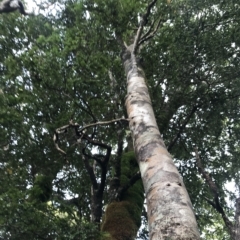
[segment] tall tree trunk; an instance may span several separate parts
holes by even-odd
[[[147,204],[149,225],[149,240],[169,239],[194,240],[200,239],[199,233],[191,202],[182,179],[177,169],[174,164],[171,156],[168,152],[160,134],[155,118],[147,86],[146,87],[145,76],[142,68],[137,64],[134,47],[132,46],[126,48],[122,56],[122,59],[127,77],[127,91],[126,106],[129,120],[129,124],[132,135],[134,145],[134,149],[139,166],[146,196],[147,200]]]

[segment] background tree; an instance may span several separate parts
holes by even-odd
[[[124,105],[126,90],[126,80],[121,63],[121,46],[118,41],[116,33],[122,36],[126,44],[130,44],[139,24],[139,17],[145,13],[149,1],[125,1],[55,1],[55,12],[29,17],[21,17],[17,12],[0,15],[0,128],[1,163],[0,212],[0,234],[3,239],[95,239],[101,218],[93,218],[93,193],[100,190],[102,197],[101,205],[96,208],[105,211],[104,205],[116,200],[121,201],[128,192],[136,184],[137,174],[135,170],[128,181],[123,181],[120,161],[124,152],[132,150],[127,121],[122,119],[127,117]],[[234,203],[239,193],[230,191],[225,183],[233,182],[239,185],[238,143],[239,139],[239,25],[239,3],[235,1],[186,1],[158,1],[156,7],[152,10],[145,28],[145,33],[159,22],[160,26],[151,41],[145,41],[139,59],[144,69],[157,123],[167,146],[182,176],[191,199],[203,239],[230,239],[229,235],[220,214],[209,202],[214,200],[209,186],[199,174],[196,164],[195,147],[197,146],[203,167],[211,176],[218,188],[219,202],[227,217],[234,222]],[[66,155],[56,149],[56,145],[63,151]],[[91,221],[96,228],[96,233],[93,229]],[[54,142],[52,136],[58,137]]]

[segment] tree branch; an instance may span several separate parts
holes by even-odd
[[[138,44],[140,45],[146,41],[154,37],[155,34],[159,28],[161,23],[163,22],[161,18],[160,17],[155,28],[153,31],[151,31],[153,26],[154,26],[155,23],[153,23],[148,32],[140,39]]]
[[[89,141],[91,141],[92,144],[101,146],[106,148],[105,145],[99,142],[94,141],[86,135],[81,134],[82,132],[88,128],[95,126],[102,125],[106,125],[111,123],[125,121],[129,121],[128,119],[124,118],[120,118],[118,119],[114,119],[109,121],[99,122],[94,123],[86,125],[83,127],[79,129],[80,125],[76,123],[72,123],[74,122],[71,120],[70,120],[69,124],[56,129],[53,138],[54,144],[56,148],[59,152],[65,156],[66,156],[66,152],[60,148],[58,144],[59,142],[59,135],[62,134],[66,133],[69,128],[74,128],[77,136],[78,138],[78,140],[83,138]]]
[[[89,105],[84,99],[85,98],[82,98],[80,94],[77,92],[75,93],[77,94],[79,99],[81,99],[81,103],[82,101],[86,107],[86,108],[81,106],[80,104],[77,105],[80,105],[80,108],[92,117],[95,122],[97,122],[97,120],[92,111]]]
[[[173,146],[174,146],[181,135],[181,134],[190,120],[193,115],[197,110],[198,108],[198,106],[194,106],[191,111],[189,115],[188,115],[183,123],[180,127],[178,133],[176,135],[169,144],[167,148],[169,152],[171,150]]]
[[[143,15],[139,25],[139,27],[137,31],[136,37],[135,37],[133,45],[132,54],[135,55],[138,49],[139,43],[143,29],[143,28],[147,23],[149,16],[151,12],[151,10],[157,1],[158,0],[153,0],[148,6],[145,14]]]
[[[19,10],[19,12],[23,15],[28,15],[28,13],[26,13],[22,2],[19,0],[2,0],[4,1],[0,2],[0,13],[6,13],[15,12],[13,11]]]
[[[106,148],[107,152],[105,157],[103,161],[102,167],[101,171],[102,169],[101,176],[101,182],[99,188],[99,192],[102,194],[104,190],[106,181],[107,170],[107,166],[111,155],[111,152],[112,148],[110,146],[106,145]]]
[[[56,130],[53,137],[54,144],[57,150],[63,154],[65,156],[66,156],[66,152],[61,149],[58,144],[59,138],[58,133]]]
[[[118,118],[120,119],[115,119],[107,121],[99,122],[94,123],[86,125],[80,129],[79,128],[79,132],[81,132],[86,129],[94,126],[102,125],[106,125],[111,123],[125,121],[129,121],[129,119],[123,118]]]
[[[82,151],[83,155],[84,155],[83,160],[85,167],[90,177],[91,182],[94,189],[98,189],[98,185],[95,174],[94,173],[92,165],[91,167],[88,160],[91,156],[89,156],[89,155],[85,153],[85,147]]]
[[[141,179],[141,175],[140,172],[137,172],[136,174],[132,176],[132,177],[127,184],[126,184],[118,190],[117,197],[119,199],[121,199],[124,193],[132,186],[140,179]]]
[[[229,220],[224,211],[220,203],[219,198],[218,188],[214,181],[213,181],[211,177],[205,170],[202,165],[200,156],[199,155],[197,148],[195,148],[195,151],[196,161],[199,173],[200,173],[205,180],[208,185],[213,196],[213,201],[206,199],[208,203],[214,207],[216,211],[220,213],[231,236],[232,237],[234,236],[233,223]]]

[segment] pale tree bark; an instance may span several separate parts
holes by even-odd
[[[190,239],[195,240],[200,239],[200,236],[197,225],[191,202],[181,176],[174,164],[171,156],[167,150],[160,133],[156,122],[143,70],[139,65],[136,57],[139,44],[145,40],[140,37],[144,26],[151,11],[151,7],[157,2],[153,0],[149,5],[145,14],[142,18],[138,31],[134,39],[134,44],[125,47],[122,55],[122,59],[127,77],[127,92],[126,105],[130,128],[132,135],[134,146],[134,150],[136,155],[140,170],[146,196],[148,213],[149,235],[150,240],[172,239],[183,240]],[[120,36],[117,40],[121,41]],[[145,34],[144,38],[148,38]]]
[[[190,200],[182,179],[177,169],[174,164],[171,156],[168,152],[160,134],[154,115],[150,98],[142,69],[138,65],[133,66],[134,58],[132,53],[126,50],[123,58],[127,75],[127,91],[126,106],[129,120],[129,124],[134,144],[134,149],[138,162],[145,191],[147,202],[150,238],[150,240],[169,239],[193,239],[195,240],[200,239],[197,225]]]

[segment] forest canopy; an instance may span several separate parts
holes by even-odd
[[[237,239],[240,210],[240,163],[239,159],[240,119],[240,67],[240,3],[236,0],[227,1],[223,0],[155,0],[40,0],[34,2],[35,10],[30,9],[30,3],[21,1],[30,14],[25,16],[18,11],[0,14],[0,222],[0,239],[119,239],[113,237],[115,232],[122,239],[149,239],[146,196],[139,171],[139,160],[129,126],[130,121],[125,103],[129,85],[127,81],[129,75],[124,64],[124,47],[132,46],[141,29],[141,37],[138,41],[136,56],[137,71],[145,78],[157,124],[166,147],[181,175],[192,203],[201,239]],[[116,217],[121,222],[115,222]]]

